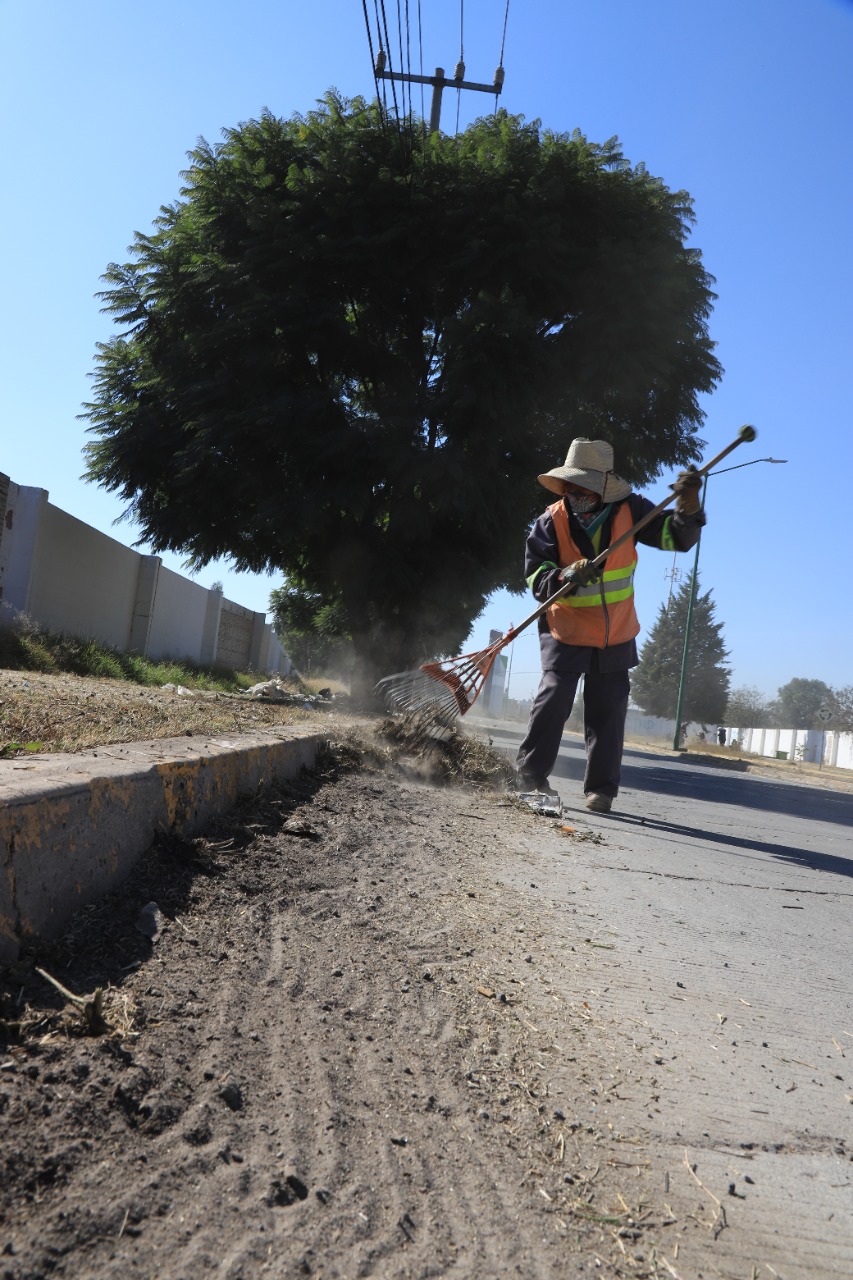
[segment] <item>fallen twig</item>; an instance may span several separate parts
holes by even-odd
[[[690,1175],[701,1189],[707,1194],[717,1207],[717,1211],[711,1223],[705,1224],[712,1232],[715,1240],[727,1225],[726,1214],[721,1202],[700,1180],[690,1162],[688,1152],[685,1148],[684,1163]]]
[[[99,1034],[107,1029],[107,1023],[104,1017],[103,1008],[103,988],[97,988],[90,997],[84,997],[78,996],[66,988],[43,969],[36,967],[36,972],[48,982],[68,1000],[80,1008],[90,1034]]]

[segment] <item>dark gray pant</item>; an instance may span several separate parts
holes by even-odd
[[[587,672],[584,678],[584,726],[587,756],[584,784],[585,795],[594,792],[615,798],[619,788],[625,724],[630,686],[628,670],[603,673]],[[516,760],[517,767],[538,778],[547,778],[553,769],[558,753],[565,723],[570,715],[580,675],[576,673],[562,675],[546,669],[533,703],[527,733],[519,749]]]

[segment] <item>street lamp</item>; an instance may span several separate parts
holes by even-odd
[[[673,750],[681,749],[682,718],[692,618],[697,589],[697,577],[701,534],[701,530],[696,546],[687,615],[675,721],[675,733],[673,743]],[[719,475],[725,472],[760,463],[783,464],[788,460],[768,457],[761,459],[756,459],[717,471],[706,473],[702,493],[701,508],[704,509],[707,486],[709,475]]]

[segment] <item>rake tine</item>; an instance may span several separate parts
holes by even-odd
[[[407,731],[413,731],[413,744],[420,745],[442,733],[455,731],[457,719],[468,711],[479,696],[496,656],[508,641],[505,637],[484,650],[452,659],[423,664],[418,671],[403,672],[383,678],[375,687],[386,699],[386,704],[402,715]]]
[[[422,670],[388,676],[377,683],[377,689],[385,698],[387,703],[402,716],[405,730],[411,735],[413,745],[422,746],[440,734],[453,730],[459,711],[457,700],[452,689]]]

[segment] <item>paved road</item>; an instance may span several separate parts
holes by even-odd
[[[688,1149],[712,1211],[716,1194],[732,1230],[718,1231],[709,1275],[816,1280],[853,1277],[853,974],[850,918],[853,907],[853,794],[689,763],[629,745],[625,753],[622,789],[613,815],[589,815],[582,805],[582,741],[567,735],[552,780],[582,841],[571,867],[555,855],[555,838],[542,822],[540,884],[555,911],[577,911],[580,892],[591,938],[602,946],[592,998],[614,1027],[630,1022],[642,1030],[659,1071],[658,1094],[620,1098],[613,1121],[646,1136],[667,1168]],[[489,724],[485,729],[496,747],[513,756],[521,734],[515,726]],[[567,996],[576,976],[566,971]]]

